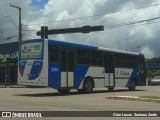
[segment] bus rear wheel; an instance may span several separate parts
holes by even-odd
[[[83,92],[86,93],[91,93],[93,90],[93,82],[91,78],[88,78],[84,81],[83,86]]]
[[[61,94],[66,94],[70,92],[70,89],[58,89],[57,91]]]
[[[114,87],[108,87],[109,92],[110,91],[113,91],[114,89]]]
[[[131,85],[129,88],[130,91],[134,91],[136,87],[136,84],[134,80],[132,80]]]

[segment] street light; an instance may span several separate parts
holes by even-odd
[[[13,25],[17,28],[18,28],[18,27],[11,17],[6,14],[4,14],[4,16],[10,19]]]

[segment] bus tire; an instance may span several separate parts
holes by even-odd
[[[83,93],[85,91],[82,89],[77,89],[78,93]]]
[[[70,89],[58,89],[57,91],[61,94],[66,94],[70,92]]]
[[[130,91],[134,91],[136,87],[136,85],[135,80],[132,80],[131,85],[129,88]]]
[[[108,87],[109,92],[110,91],[113,91],[114,89],[114,87]]]
[[[86,78],[83,84],[83,92],[86,93],[91,93],[93,90],[93,85],[94,87],[93,80],[93,79],[89,77],[87,78]]]

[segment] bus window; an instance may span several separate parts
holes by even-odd
[[[89,50],[87,49],[77,49],[77,64],[82,64],[89,65],[90,63],[90,59]]]
[[[127,67],[132,68],[136,68],[137,66],[137,57],[135,56],[127,55]]]
[[[145,67],[146,63],[145,65],[145,59],[143,58],[139,58],[138,61],[138,67],[140,75],[141,83],[141,85],[145,85],[146,83],[146,79],[145,81],[146,75],[146,65]]]
[[[118,67],[126,67],[126,55],[124,54],[116,54],[115,57],[115,66]]]
[[[105,73],[114,73],[114,56],[112,55],[105,55],[104,57],[105,69]]]
[[[103,58],[102,51],[97,51],[93,50],[93,52],[91,49],[91,65],[102,66],[103,64]]]
[[[49,54],[49,63],[58,63],[59,61],[59,49],[58,45],[51,44],[50,43],[48,47],[50,48],[48,48]]]

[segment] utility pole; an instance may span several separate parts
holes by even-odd
[[[21,7],[13,5],[10,3],[10,6],[14,8],[17,8],[19,11],[19,42],[23,41],[22,40],[22,30],[21,17]]]

